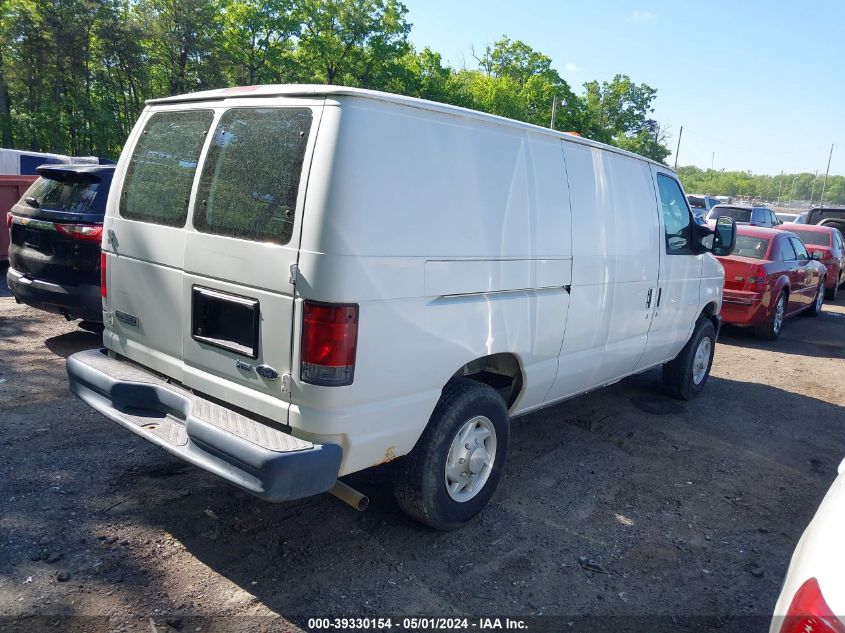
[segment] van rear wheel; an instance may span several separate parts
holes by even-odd
[[[715,351],[716,333],[712,322],[708,319],[703,318],[698,321],[690,339],[675,359],[663,365],[663,385],[668,395],[678,399],[689,400],[697,396],[703,389],[708,379]]]
[[[447,384],[426,428],[412,452],[402,459],[394,479],[394,492],[401,509],[413,518],[436,529],[449,530],[461,527],[481,512],[490,501],[503,475],[509,444],[509,423],[507,409],[501,396],[490,386],[465,378],[458,378]]]

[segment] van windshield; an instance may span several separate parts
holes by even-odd
[[[749,208],[725,207],[716,207],[711,210],[708,219],[714,220],[720,217],[730,217],[736,222],[742,222],[749,223],[751,220],[751,216],[752,210]]]

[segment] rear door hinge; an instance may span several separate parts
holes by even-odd
[[[290,373],[286,373],[281,376],[281,389],[282,393],[290,393],[292,384],[292,377]]]
[[[291,285],[295,285],[299,273],[299,269],[297,264],[290,264],[290,275],[289,282]]]

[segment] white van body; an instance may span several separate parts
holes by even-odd
[[[710,319],[718,331],[723,281],[723,268],[710,253],[669,254],[660,186],[677,187],[686,213],[690,212],[674,171],[640,156],[574,136],[452,106],[366,90],[328,86],[283,85],[221,90],[149,101],[118,160],[104,226],[104,340],[109,362],[121,364],[132,376],[150,369],[161,382],[155,389],[171,389],[220,409],[215,415],[256,419],[311,447],[340,446],[340,463],[326,481],[404,456],[414,449],[447,385],[455,376],[478,376],[498,389],[511,418],[611,383],[674,359],[689,341],[698,320]],[[198,193],[209,152],[228,152],[229,121],[274,109],[292,109],[311,122],[299,135],[305,140],[288,243],[244,239],[198,230],[196,218],[211,201]],[[205,134],[196,163],[182,158],[179,168],[196,166],[186,198],[186,219],[176,227],[121,216],[121,197],[134,195],[125,182],[135,148],[156,116],[170,125],[186,112],[213,131],[227,112],[234,112],[219,130]],[[303,381],[300,359],[304,302],[358,306],[357,347],[351,385],[320,386]],[[173,413],[173,436],[188,434],[187,444],[176,446],[125,415],[108,391],[125,379],[86,352],[68,361],[72,389],[90,404],[133,431],[263,497],[283,500],[294,495],[267,493],[267,482],[231,475],[217,448],[215,464],[184,454],[193,442],[191,424]],[[254,357],[196,338],[191,317],[197,290],[255,300],[261,311]],[[253,191],[244,208],[268,197]],[[111,376],[94,380],[92,367]],[[271,160],[258,169],[276,170]]]

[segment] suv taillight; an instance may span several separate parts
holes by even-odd
[[[301,349],[301,380],[307,383],[325,386],[342,386],[352,384],[356,357],[358,322],[358,306],[353,304],[326,304],[307,301],[303,305],[303,315]]]
[[[103,299],[107,299],[107,286],[106,267],[107,257],[105,252],[101,251],[100,258],[100,280],[101,296]]]
[[[831,610],[825,601],[820,589],[818,582],[815,578],[810,578],[801,585],[791,601],[788,611],[781,624],[780,633],[806,633],[810,630],[814,633],[845,633],[845,625]]]
[[[58,232],[74,239],[89,241],[100,242],[102,237],[102,226],[98,225],[72,224],[63,224],[55,223],[54,226]]]

